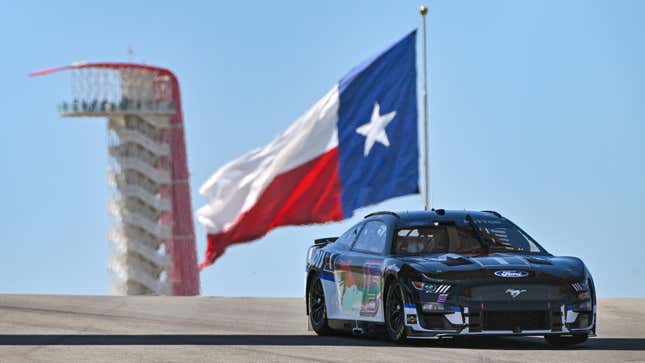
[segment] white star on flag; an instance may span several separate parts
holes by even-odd
[[[385,128],[393,120],[396,115],[396,111],[393,111],[384,115],[380,115],[380,105],[376,102],[372,113],[370,122],[360,126],[356,130],[357,133],[366,137],[364,148],[364,156],[367,157],[376,140],[388,148],[390,144]]]

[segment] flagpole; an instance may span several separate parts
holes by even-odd
[[[428,112],[427,89],[427,58],[426,25],[426,15],[428,10],[426,6],[420,6],[420,13],[422,17],[422,41],[423,45],[422,49],[423,69],[423,121],[423,129],[424,145],[423,156],[424,178],[424,209],[428,211],[430,206],[429,189],[429,175],[428,152]]]

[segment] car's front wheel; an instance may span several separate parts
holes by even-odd
[[[405,319],[404,306],[402,291],[399,282],[393,282],[387,289],[385,301],[385,324],[388,337],[394,342],[401,343],[405,341],[406,337],[404,319]]]
[[[586,342],[588,338],[588,334],[583,334],[579,335],[546,335],[544,337],[548,344],[555,346],[561,346],[561,347],[574,345],[579,344]]]
[[[311,278],[310,286],[308,294],[309,318],[311,326],[318,335],[328,335],[331,331],[328,325],[326,310],[324,291],[323,290],[322,284],[318,275],[314,274]]]

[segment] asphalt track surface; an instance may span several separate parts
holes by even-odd
[[[345,336],[335,337],[319,337],[308,331],[302,299],[267,298],[63,296],[29,295],[0,295],[0,362],[40,361],[45,362],[114,361],[155,362],[178,361],[395,361],[515,361],[572,362],[645,361],[645,299],[599,299],[599,335],[583,345],[572,349],[557,349],[549,346],[540,338],[487,338],[464,341],[434,340],[419,342],[406,346],[394,345],[383,339]]]

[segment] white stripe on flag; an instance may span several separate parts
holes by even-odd
[[[197,211],[197,218],[205,227],[208,233],[216,233],[224,231],[234,225],[237,219],[254,205],[264,190],[277,175],[284,173],[308,162],[338,146],[337,126],[339,102],[339,87],[335,86],[330,91],[286,130],[266,146],[256,149],[225,165],[216,172],[204,183],[198,192],[208,198],[208,203]]]

